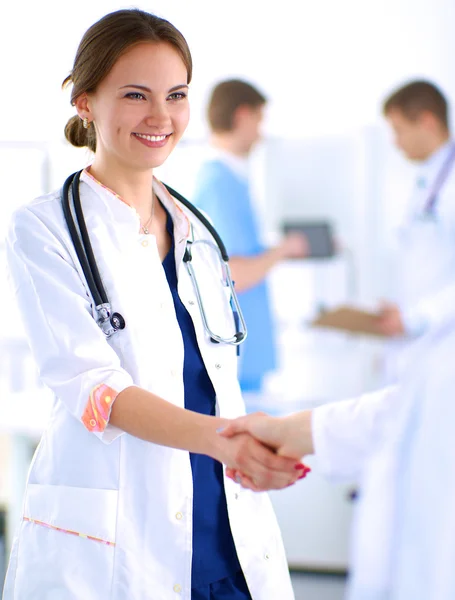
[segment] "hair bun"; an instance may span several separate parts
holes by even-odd
[[[69,142],[72,145],[76,147],[87,147],[94,152],[96,148],[96,142],[95,137],[92,133],[93,124],[92,123],[89,129],[84,128],[83,123],[79,116],[75,115],[68,120],[64,130],[65,137]]]

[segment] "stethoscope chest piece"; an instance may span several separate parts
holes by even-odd
[[[126,325],[125,320],[121,314],[117,312],[111,313],[110,310],[110,303],[103,303],[103,304],[96,306],[97,317],[97,322],[100,327],[104,333],[108,338],[115,334],[118,331],[124,329]]]
[[[110,320],[112,325],[115,330],[123,330],[125,327],[125,320],[121,314],[116,312],[115,314],[114,312]]]

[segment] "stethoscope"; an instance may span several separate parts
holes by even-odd
[[[247,336],[247,329],[234,287],[230,272],[228,254],[219,234],[203,214],[185,198],[169,186],[164,184],[169,193],[193,213],[204,226],[215,241],[207,240],[187,240],[183,260],[193,284],[205,331],[213,343],[222,343],[237,346],[244,342]],[[62,189],[62,203],[65,220],[86,281],[95,305],[97,323],[108,339],[127,325],[124,318],[119,312],[113,312],[101,279],[91,244],[82,210],[79,191],[80,178],[82,171],[78,171],[67,178]],[[231,308],[233,313],[236,332],[232,337],[225,338],[214,333],[210,328],[192,262],[192,247],[198,244],[207,245],[217,253],[223,272],[224,280],[229,288],[231,296]],[[76,218],[79,231],[74,220],[70,204],[71,196],[73,201]]]
[[[427,218],[434,218],[439,193],[443,187],[455,163],[455,142],[451,144],[451,149],[437,175],[432,185],[424,203],[423,216]]]

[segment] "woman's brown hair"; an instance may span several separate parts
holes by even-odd
[[[154,15],[138,9],[126,9],[113,12],[103,17],[89,28],[84,35],[79,45],[72,70],[62,83],[63,88],[72,83],[71,101],[72,105],[82,93],[93,93],[108,74],[118,59],[131,47],[140,43],[149,42],[166,42],[175,48],[181,56],[187,70],[187,83],[190,83],[192,75],[192,58],[187,42],[181,33],[168,21]],[[96,147],[96,137],[94,125],[85,129],[79,116],[75,115],[68,122],[65,127],[65,137],[75,147],[87,147],[95,153]]]

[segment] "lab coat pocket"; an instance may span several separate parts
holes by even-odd
[[[107,600],[111,597],[114,563],[118,491],[50,485],[29,484],[26,495],[23,522],[20,535],[15,599],[22,600],[34,598],[46,600]]]

